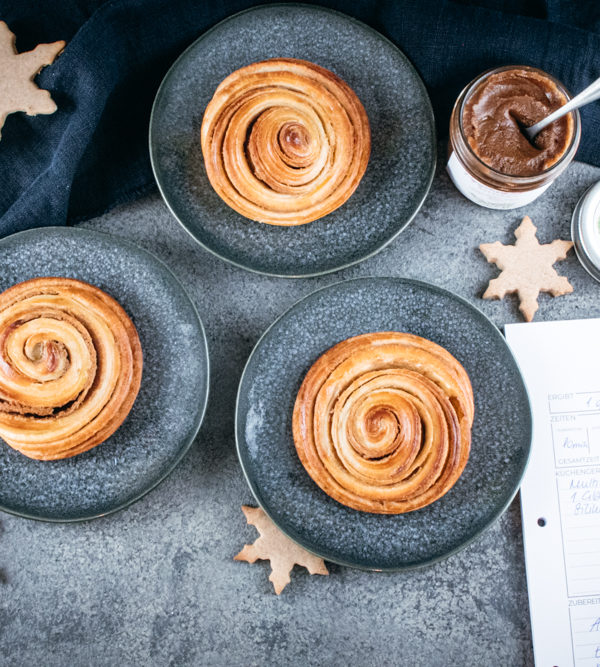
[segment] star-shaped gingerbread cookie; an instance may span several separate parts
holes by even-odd
[[[15,37],[5,22],[0,21],[0,132],[8,115],[13,112],[24,111],[27,115],[50,114],[56,111],[57,107],[47,90],[40,89],[34,82],[35,77],[43,67],[52,63],[65,46],[65,41],[59,41],[49,44],[41,44],[31,51],[18,54],[15,47]]]
[[[241,506],[248,524],[255,526],[260,533],[260,537],[251,545],[246,545],[233,559],[252,563],[259,559],[270,561],[272,570],[269,579],[273,584],[276,594],[279,595],[283,589],[290,581],[290,573],[295,564],[303,566],[312,574],[329,575],[327,568],[322,559],[310,553],[290,539],[279,530],[261,508],[254,508],[247,506]]]
[[[548,244],[540,244],[536,235],[536,228],[529,217],[525,216],[515,232],[516,241],[515,245],[504,245],[499,242],[481,244],[479,248],[489,262],[496,264],[502,271],[498,277],[492,280],[482,298],[489,299],[501,299],[508,293],[517,293],[520,300],[519,308],[526,321],[531,321],[538,308],[537,298],[541,291],[557,296],[572,292],[573,288],[566,277],[558,275],[552,264],[564,259],[573,245],[572,241],[555,240]]]

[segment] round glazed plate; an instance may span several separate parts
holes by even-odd
[[[53,521],[73,521],[98,517],[129,505],[158,484],[179,462],[195,438],[201,423],[207,399],[209,364],[204,330],[196,309],[171,271],[154,256],[127,241],[89,230],[74,228],[44,228],[18,233],[0,241],[0,292],[19,282],[41,276],[71,277],[91,283],[114,297],[124,308],[136,326],[141,342],[144,359],[140,391],[126,420],[108,440],[87,452],[68,459],[47,462],[29,459],[0,441],[0,509],[25,517]]]
[[[318,291],[301,300],[277,320],[260,339],[249,358],[240,383],[236,417],[236,436],[239,459],[257,501],[283,532],[310,551],[332,562],[368,569],[393,570],[426,565],[447,556],[468,544],[503,513],[518,489],[529,455],[531,440],[531,415],[527,393],[517,366],[501,333],[479,310],[446,290],[421,282],[396,278],[365,278],[338,283]],[[292,435],[292,414],[297,392],[308,369],[321,354],[340,341],[359,334],[380,331],[400,331],[419,335],[442,345],[462,363],[471,379],[476,404],[470,458],[459,480],[446,495],[423,509],[400,515],[379,515],[355,511],[328,497],[308,476],[297,456]]]
[[[390,242],[414,217],[428,192],[435,167],[435,132],[432,108],[423,83],[405,56],[386,38],[365,25],[332,10],[302,5],[271,5],[254,8],[228,18],[204,34],[182,54],[165,77],[156,97],[150,124],[150,153],[157,184],[172,213],[199,243],[218,256],[241,267],[266,274],[291,277],[314,275],[340,269],[369,257]],[[200,130],[204,111],[219,83],[233,71],[254,62],[275,57],[290,57],[311,61],[335,72],[354,89],[366,109],[371,128],[372,150],[368,168],[356,191],[343,206],[318,221],[294,227],[279,227],[248,220],[229,208],[215,193],[206,176],[200,143]]]

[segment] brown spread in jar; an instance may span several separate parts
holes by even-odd
[[[539,133],[532,144],[521,129],[534,124],[564,104],[568,100],[550,78],[526,69],[516,68],[492,73],[473,91],[464,104],[462,115],[462,125],[465,136],[472,150],[488,166],[502,173],[517,176],[534,176],[550,168],[565,154],[572,140],[574,129],[573,115],[569,114],[556,121]]]

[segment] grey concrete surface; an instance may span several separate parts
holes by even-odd
[[[524,213],[531,215],[543,243],[557,237],[569,238],[570,213],[582,192],[600,177],[600,169],[575,163],[543,197],[523,210],[502,212],[480,209],[460,196],[440,168],[423,209],[405,232],[377,256],[341,273],[305,280],[281,280],[254,275],[228,265],[204,251],[178,226],[157,194],[119,208],[84,225],[129,238],[161,257],[177,274],[197,304],[207,330],[212,365],[211,394],[205,421],[190,452],[167,480],[138,503],[114,515],[83,524],[53,525],[0,515],[0,661],[1,665],[527,665],[533,662],[518,498],[492,528],[464,551],[427,569],[397,574],[375,574],[332,565],[330,577],[312,577],[298,568],[280,598],[273,594],[266,561],[252,565],[231,560],[236,552],[257,535],[246,523],[239,506],[254,502],[236,459],[233,426],[236,389],[246,359],[258,337],[277,315],[306,293],[340,279],[369,275],[409,276],[444,285],[477,305],[499,325],[520,320],[515,299],[489,302],[479,299],[489,279],[498,273],[476,249],[480,242],[499,240],[512,243],[512,233]],[[575,287],[573,294],[554,299],[542,295],[537,320],[600,316],[600,286],[587,275],[573,255],[559,266]]]

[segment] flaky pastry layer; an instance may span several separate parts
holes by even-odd
[[[321,218],[339,207],[352,195],[363,176],[369,159],[371,142],[368,119],[363,106],[351,88],[331,71],[309,62],[295,59],[272,59],[249,65],[233,72],[217,88],[205,111],[201,129],[201,144],[208,179],[219,196],[232,208],[247,218],[274,225],[301,225]]]
[[[360,335],[341,342],[324,353],[310,368],[298,392],[293,414],[293,436],[298,455],[307,472],[323,491],[339,502],[357,510],[375,513],[394,514],[417,510],[442,497],[458,481],[469,456],[474,407],[471,384],[465,369],[447,350],[431,341],[411,334],[395,332],[380,332]]]
[[[30,458],[48,460],[67,458],[88,450],[106,440],[121,424],[127,416],[135,400],[140,386],[142,370],[142,350],[136,329],[124,310],[114,299],[96,287],[74,279],[49,277],[33,279],[13,286],[0,295],[0,439]]]

